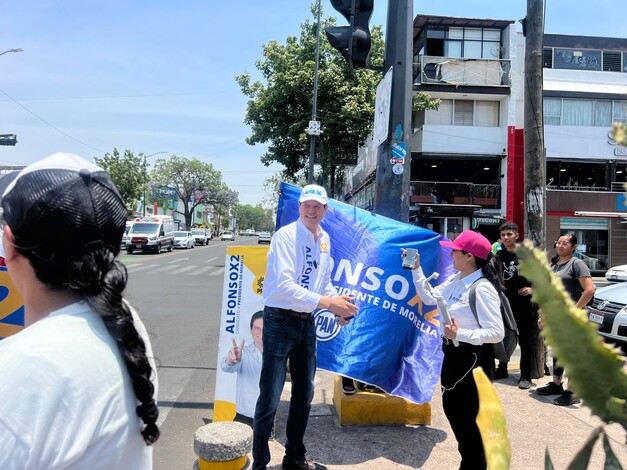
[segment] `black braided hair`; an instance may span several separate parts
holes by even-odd
[[[55,254],[49,259],[38,254],[36,250],[20,248],[20,240],[16,233],[14,242],[18,251],[29,260],[38,279],[51,289],[64,291],[75,295],[83,300],[96,312],[101,316],[109,333],[115,340],[128,370],[136,397],[140,404],[135,410],[146,426],[141,433],[147,445],[151,445],[158,440],[160,433],[156,423],[159,413],[154,397],[154,385],[150,379],[153,371],[146,355],[146,345],[136,330],[130,307],[124,300],[122,294],[127,284],[127,271],[125,266],[115,259],[120,247],[103,246],[78,249],[73,253]]]

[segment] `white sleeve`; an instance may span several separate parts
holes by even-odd
[[[437,302],[435,298],[424,286],[424,282],[426,278],[421,267],[412,270],[412,276],[416,290],[422,302],[428,305],[435,305]],[[456,275],[452,275],[446,281],[432,289],[435,295],[442,296],[444,290]]]
[[[0,440],[5,450],[0,453],[0,468],[7,470],[21,470],[28,467],[29,460],[29,451],[28,447],[24,441],[20,440],[18,436],[9,428],[0,415]]]

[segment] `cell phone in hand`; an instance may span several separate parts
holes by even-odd
[[[408,269],[413,269],[417,259],[418,251],[417,249],[408,248],[405,252],[405,257],[403,258],[403,262],[402,264],[403,268]]]

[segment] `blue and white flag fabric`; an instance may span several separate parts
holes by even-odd
[[[387,393],[405,398],[416,403],[430,402],[440,375],[443,356],[441,339],[443,324],[435,306],[423,305],[416,292],[410,270],[402,269],[401,248],[415,248],[419,250],[423,271],[428,276],[435,271],[440,272],[439,283],[453,273],[449,251],[438,244],[442,236],[427,229],[393,220],[334,200],[329,199],[329,208],[321,225],[331,238],[331,256],[333,260],[332,281],[339,294],[354,297],[359,309],[357,316],[346,326],[340,328],[330,311],[319,309],[315,313],[318,343],[318,367],[381,388]],[[282,182],[277,217],[277,229],[294,221],[299,217],[298,201],[302,188]]]

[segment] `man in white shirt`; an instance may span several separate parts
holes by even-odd
[[[265,470],[270,460],[270,453],[268,444],[286,376],[286,360],[290,361],[292,392],[286,430],[287,438],[282,466],[283,470],[315,470],[315,463],[305,455],[306,451],[303,441],[314,392],[314,378],[316,366],[316,335],[313,313],[318,308],[330,310],[343,324],[356,314],[357,308],[348,296],[339,296],[331,283],[330,239],[327,233],[321,229],[320,224],[328,208],[326,190],[318,185],[308,185],[303,188],[299,201],[299,220],[280,228],[272,238],[263,290],[264,312],[263,362],[259,386],[261,391],[256,406],[253,430],[253,470]]]
[[[239,345],[233,338],[233,346],[229,351],[228,356],[221,361],[223,372],[237,373],[236,400],[236,413],[234,421],[241,422],[252,427],[256,403],[259,393],[259,382],[261,371],[263,347],[263,311],[258,311],[251,316],[250,324],[253,343],[247,345],[243,339]]]

